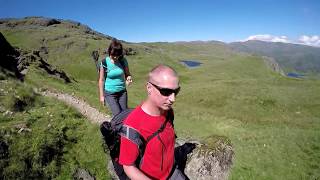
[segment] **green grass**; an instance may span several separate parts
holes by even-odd
[[[41,97],[32,93],[33,91],[21,92],[23,88],[28,89],[29,87],[23,84],[14,82],[10,80],[3,80],[0,82],[3,94],[0,97],[1,101],[0,105],[6,110],[13,112],[12,114],[0,113],[0,142],[5,142],[8,146],[8,152],[1,154],[1,168],[0,175],[5,179],[70,179],[77,168],[82,168],[87,170],[98,179],[106,179],[111,177],[107,174],[105,161],[107,157],[102,148],[102,140],[97,126],[89,123],[84,117],[73,109],[54,99]],[[29,104],[22,110],[16,110],[13,104],[5,100],[9,97],[15,99],[26,97],[33,98],[35,102],[31,105]],[[28,130],[18,133],[22,126]],[[18,90],[12,91],[13,87]],[[21,101],[30,101],[26,99]],[[10,156],[3,156],[7,154]]]
[[[196,80],[181,85],[183,89],[177,100],[176,111],[176,127],[182,134],[202,139],[212,134],[230,137],[235,149],[235,157],[230,179],[308,179],[319,178],[319,167],[316,162],[320,160],[319,142],[320,138],[319,130],[320,108],[319,81],[313,81],[289,79],[275,75],[263,69],[263,65],[255,62],[245,62],[249,59],[235,59],[239,62],[234,62],[227,67],[214,69],[213,72],[204,74],[198,73],[192,77]],[[246,67],[237,67],[241,63],[246,64],[248,69],[245,71],[240,69]],[[250,68],[250,63],[255,66]],[[225,75],[224,79],[221,75]]]
[[[268,69],[261,57],[237,54],[221,44],[209,43],[143,43],[141,44],[124,44],[125,47],[131,47],[138,51],[137,55],[127,57],[134,80],[133,84],[128,88],[129,106],[134,107],[141,103],[146,96],[144,87],[147,73],[153,66],[159,63],[169,64],[177,70],[181,78],[181,91],[174,106],[175,110],[175,126],[178,136],[189,137],[202,140],[213,135],[224,136],[230,139],[235,151],[234,164],[231,171],[230,179],[320,179],[320,172],[320,132],[320,80],[305,79],[301,80],[283,77]],[[79,30],[70,31],[62,28],[53,27],[55,32],[47,29],[38,36],[46,36],[51,38],[62,37],[66,34],[71,36],[60,40],[48,41],[49,51],[48,62],[60,68],[77,81],[70,84],[65,84],[59,79],[49,77],[39,70],[32,69],[26,77],[26,82],[39,88],[53,88],[82,98],[101,111],[109,113],[106,109],[99,104],[97,90],[97,76],[93,62],[90,55],[93,50],[104,49],[108,40],[93,40]],[[69,167],[64,169],[59,177],[65,178],[74,169],[77,160],[84,167],[90,168],[98,178],[107,176],[104,168],[105,162],[101,145],[93,146],[100,141],[97,126],[83,123],[76,126],[81,130],[77,133],[83,141],[71,145],[66,157],[74,158]],[[13,45],[27,48],[29,41],[19,41],[19,37],[25,36],[24,31],[5,30],[4,34]],[[194,59],[203,63],[199,68],[189,69],[178,62],[186,59]],[[90,151],[100,152],[87,158],[83,159]],[[27,38],[31,39],[35,34],[29,33]],[[73,42],[68,48],[69,42]],[[79,158],[72,154],[78,154]],[[35,43],[34,48],[39,44]],[[8,119],[4,121],[8,123]]]

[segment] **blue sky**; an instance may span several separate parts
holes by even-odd
[[[131,42],[177,41],[212,40],[217,40],[225,42],[230,42],[251,39],[257,39],[269,41],[292,42],[320,46],[320,1],[316,0],[253,0],[249,1],[231,0],[126,0],[90,0],[86,1],[76,0],[56,0],[52,1],[46,0],[0,0],[0,18],[14,17],[19,18],[29,16],[41,16],[62,19],[74,20],[87,25],[95,30],[120,39]]]

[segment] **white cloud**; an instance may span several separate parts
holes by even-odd
[[[299,39],[298,41],[299,43],[313,46],[320,46],[320,36],[315,35],[313,36],[302,35]]]
[[[279,42],[288,43],[290,42],[286,36],[275,36],[267,34],[262,34],[264,35],[253,35],[248,37],[245,41],[252,40],[258,40],[272,42]]]
[[[290,39],[286,36],[275,36],[268,34],[264,34],[260,35],[254,35],[250,36],[246,39],[243,41],[253,40],[257,40],[271,42],[276,42],[291,43],[307,45],[311,46],[315,46],[320,47],[320,36],[314,35],[313,36],[303,35],[297,40],[294,40]]]

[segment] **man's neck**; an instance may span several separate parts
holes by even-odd
[[[142,110],[146,113],[153,116],[158,116],[164,114],[164,110],[161,109],[156,106],[155,105],[154,103],[149,100],[146,100],[141,106]]]

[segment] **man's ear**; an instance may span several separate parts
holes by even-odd
[[[151,87],[150,83],[146,83],[147,92],[150,96],[151,92]]]

